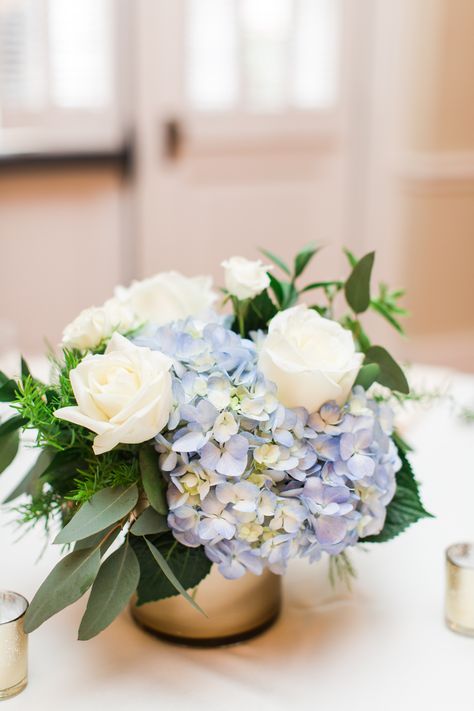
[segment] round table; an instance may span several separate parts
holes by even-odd
[[[73,711],[90,709],[188,711],[310,709],[363,711],[413,709],[474,710],[474,639],[458,636],[445,627],[443,616],[444,580],[444,549],[452,542],[474,539],[474,425],[462,422],[450,399],[411,408],[403,423],[405,435],[416,449],[412,460],[426,506],[437,518],[422,521],[389,543],[355,551],[352,559],[359,573],[351,594],[343,588],[332,590],[327,580],[327,560],[312,566],[303,561],[293,561],[284,582],[285,596],[283,614],[275,626],[259,638],[228,649],[202,650],[182,648],[161,642],[137,628],[126,610],[110,628],[90,642],[76,642],[76,633],[86,604],[85,598],[58,614],[30,636],[30,682],[26,691],[9,702],[10,711],[45,711],[58,706]],[[44,534],[38,527],[26,535],[12,523],[12,515],[3,509],[0,543],[0,586],[31,596],[59,557],[57,547],[45,546]],[[452,394],[459,403],[474,406],[474,376],[417,367],[415,381],[444,388],[449,380]],[[16,461],[0,478],[0,497],[5,497],[37,454],[25,446]]]

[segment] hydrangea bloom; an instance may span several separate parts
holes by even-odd
[[[168,481],[169,525],[176,539],[188,547],[204,546],[207,555],[227,578],[236,578],[248,571],[258,574],[266,567],[276,573],[283,573],[291,556],[306,556],[312,561],[319,559],[322,553],[337,554],[366,536],[378,533],[384,525],[386,506],[394,495],[400,460],[391,437],[392,419],[389,407],[369,399],[362,388],[355,387],[347,403],[341,407],[330,401],[310,416],[304,408],[289,409],[278,403],[274,384],[266,380],[257,367],[257,350],[254,343],[237,335],[218,322],[205,324],[191,319],[163,326],[135,342],[161,351],[173,359],[173,383],[174,405],[167,428],[155,439],[161,467]]]

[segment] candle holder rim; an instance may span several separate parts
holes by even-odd
[[[456,555],[455,551],[462,547],[467,547],[473,555],[474,553],[474,542],[464,541],[460,541],[455,543],[451,544],[447,547],[445,552],[446,560],[451,564],[459,568],[465,569],[474,570],[474,554],[473,557],[473,562],[467,564],[464,562],[460,561]]]
[[[14,592],[16,591],[6,590],[0,589],[0,596],[7,594],[13,595],[17,598],[21,599],[25,605],[23,610],[18,616],[8,620],[2,622],[0,619],[0,626],[11,624],[18,621],[24,617],[29,607],[29,602],[25,596],[20,593]]]

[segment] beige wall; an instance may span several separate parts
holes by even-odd
[[[42,349],[43,336],[53,344],[57,343],[63,327],[83,308],[95,303],[100,304],[109,296],[113,287],[121,278],[121,180],[114,170],[84,170],[75,171],[37,171],[0,174],[0,320],[14,323],[16,333],[8,339],[15,338],[22,350],[29,351]]]
[[[415,3],[405,2],[405,76],[401,100],[404,106],[404,122],[398,138],[397,158],[394,163],[399,217],[398,238],[401,257],[400,270],[407,288],[407,304],[413,314],[407,326],[412,340],[403,347],[408,357],[440,364],[444,363],[470,370],[474,369],[474,56],[474,2],[470,0],[421,0]]]

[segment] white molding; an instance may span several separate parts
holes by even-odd
[[[404,155],[397,163],[396,173],[403,181],[411,183],[447,184],[474,181],[474,151],[435,151],[431,152],[411,152]]]

